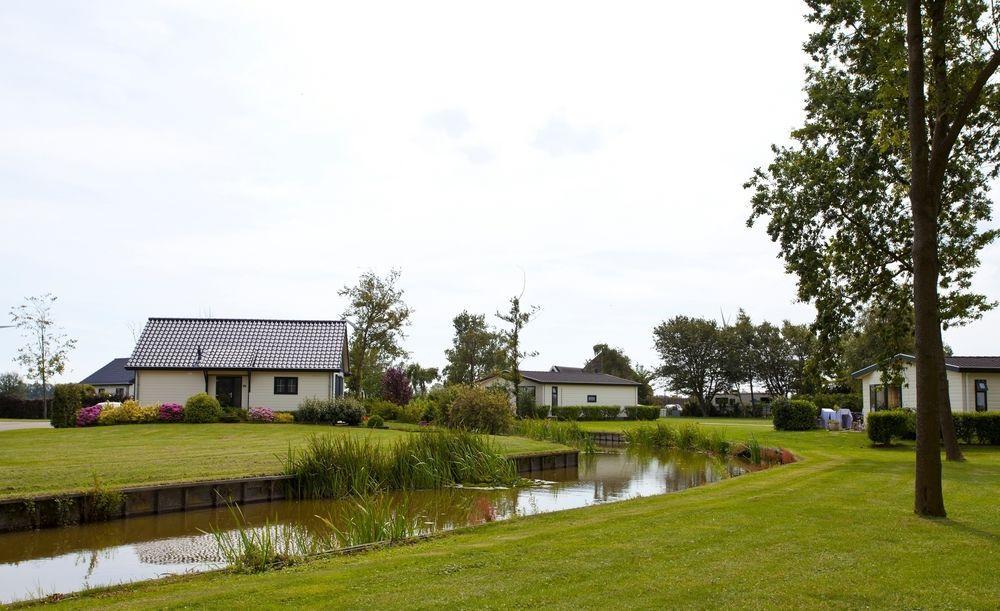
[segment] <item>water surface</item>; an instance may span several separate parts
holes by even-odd
[[[232,530],[236,526],[233,513],[227,507],[135,518],[63,528],[0,534],[0,604],[84,589],[222,567],[222,562],[213,537],[205,532]],[[507,489],[462,488],[390,494],[391,499],[428,532],[639,497],[669,493],[739,475],[747,469],[741,463],[716,459],[702,454],[671,451],[646,453],[626,452],[581,455],[579,467],[536,473],[532,485]],[[317,515],[338,522],[354,505],[349,501],[284,501],[244,505],[241,512],[250,526],[279,523],[304,527],[311,532],[325,532],[328,527]]]

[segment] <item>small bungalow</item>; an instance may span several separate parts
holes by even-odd
[[[519,371],[522,378],[519,388],[519,392],[530,394],[535,397],[536,405],[547,405],[552,407],[589,405],[596,406],[619,406],[628,407],[638,405],[638,391],[639,383],[607,374],[586,372],[580,368],[560,366],[554,366],[548,371]],[[478,386],[485,387],[508,383],[498,375],[492,375],[478,381]]]
[[[266,407],[279,410],[294,410],[306,398],[326,399],[343,396],[345,375],[349,375],[346,321],[188,318],[149,318],[126,368],[135,372],[135,397],[142,404],[183,403],[192,395],[203,391],[215,396],[226,407]]]
[[[952,412],[994,411],[1000,409],[1000,400],[989,401],[989,387],[1000,389],[1000,356],[946,356],[945,363]],[[903,408],[916,409],[915,357],[907,354],[898,354],[892,358],[901,362],[901,383],[882,384],[880,364],[874,364],[852,373],[850,377],[861,380],[862,390],[863,410],[866,415],[872,411]]]
[[[118,398],[134,397],[134,387],[135,373],[125,368],[129,357],[114,359],[84,379],[80,383],[92,386],[97,392]]]

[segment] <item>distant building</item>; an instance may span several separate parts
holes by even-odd
[[[98,392],[118,398],[134,397],[134,388],[135,372],[126,369],[128,357],[114,359],[80,382],[94,387]]]
[[[528,393],[535,397],[535,405],[552,407],[565,406],[613,406],[632,407],[638,405],[638,391],[639,383],[607,374],[584,372],[583,368],[559,366],[554,366],[548,371],[519,371],[522,378],[518,392]],[[478,381],[477,386],[488,387],[497,384],[510,384],[498,375],[492,375]]]

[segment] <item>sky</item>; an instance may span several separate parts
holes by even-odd
[[[404,345],[423,366],[443,366],[455,315],[465,309],[491,315],[523,290],[523,301],[541,308],[522,336],[527,348],[538,352],[524,368],[583,364],[595,343],[618,345],[639,364],[657,366],[651,329],[678,314],[719,318],[743,308],[756,320],[810,322],[812,306],[795,302],[795,285],[761,226],[748,229],[749,194],[741,185],[801,120],[806,5],[798,2],[321,2],[8,2],[0,10],[0,258],[0,304],[5,312],[29,295],[56,294],[55,320],[77,342],[62,380],[80,380],[114,357],[128,356],[148,316],[189,316],[340,319],[345,303],[336,293],[368,269],[383,274],[396,267],[414,315]],[[998,354],[999,312],[945,335],[956,354]],[[1000,246],[986,250],[975,286],[994,299],[1000,297]],[[18,370],[13,358],[23,338],[14,329],[0,329],[0,369]]]

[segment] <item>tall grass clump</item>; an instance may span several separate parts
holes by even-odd
[[[394,506],[390,499],[384,496],[378,497],[364,496],[355,501],[352,507],[341,509],[336,516],[331,514],[327,517],[317,516],[330,529],[331,534],[327,540],[328,548],[342,548],[381,542],[393,542],[410,538],[420,532],[419,520],[409,517],[406,504]],[[336,523],[344,523],[344,528],[337,528]]]
[[[522,419],[515,422],[513,434],[538,440],[558,443],[579,448],[586,453],[592,453],[596,452],[596,446],[591,435],[582,429],[577,422],[571,421],[544,420],[536,419]]]
[[[256,573],[293,564],[318,551],[314,540],[303,527],[269,522],[260,527],[249,527],[239,506],[230,504],[229,508],[237,528],[230,530],[213,529],[212,534],[221,555],[230,569],[236,572],[247,573]]]
[[[763,446],[755,436],[751,435],[749,439],[741,443],[734,443],[727,440],[719,430],[715,429],[708,432],[696,425],[688,425],[675,428],[663,423],[633,428],[624,432],[625,439],[632,448],[641,449],[674,449],[705,452],[724,457],[729,456],[738,457],[756,465],[781,461],[782,452],[777,449],[769,449]]]
[[[301,498],[342,498],[348,496],[363,496],[390,490],[430,489],[459,484],[513,485],[517,480],[515,465],[485,438],[465,431],[444,430],[409,435],[388,447],[380,446],[367,438],[319,436],[311,437],[304,449],[297,451],[289,450],[284,473],[295,476],[291,495]]]

